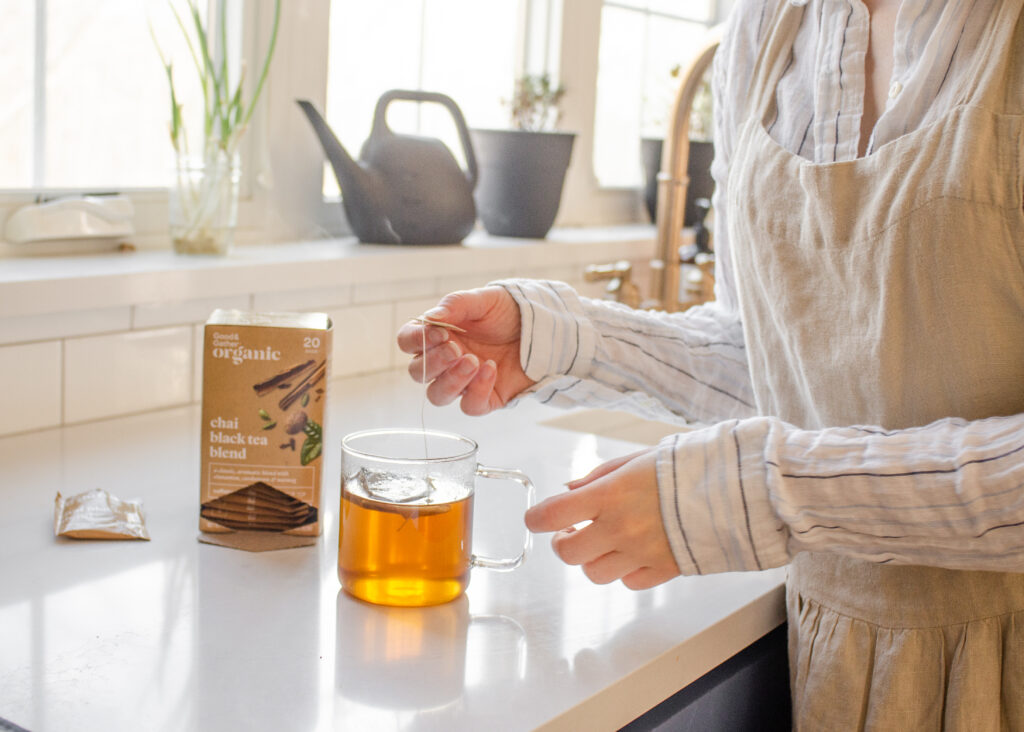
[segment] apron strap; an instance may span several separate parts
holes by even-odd
[[[770,25],[769,35],[763,43],[756,59],[748,90],[746,107],[742,119],[754,114],[758,124],[763,123],[769,111],[774,106],[777,85],[788,65],[792,54],[793,44],[802,20],[806,1],[778,0]]]
[[[1002,0],[998,4],[997,11],[990,16],[986,29],[981,37],[979,47],[974,51],[973,67],[957,97],[956,104],[971,104],[1010,114],[1020,114],[1024,109],[1024,55],[1019,49],[1024,48],[1024,0]]]

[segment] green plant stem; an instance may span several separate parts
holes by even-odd
[[[281,4],[280,0],[275,0],[275,12],[270,42],[263,66],[253,97],[252,101],[242,121],[242,128],[246,126],[253,112],[256,103],[261,93],[266,78],[268,73],[270,62],[275,48],[279,24]]]
[[[247,107],[243,98],[243,90],[246,78],[244,60],[233,92],[228,74],[226,0],[221,0],[216,37],[221,47],[221,57],[216,65],[210,47],[211,36],[204,24],[195,0],[186,0],[191,23],[187,24],[172,2],[168,0],[175,19],[185,39],[198,75],[203,95],[203,156],[210,157],[219,149],[230,156],[234,153],[252,115],[265,83],[275,48],[280,21],[281,0],[276,0],[271,36],[252,98]],[[151,33],[167,75],[171,98],[171,135],[173,148],[180,154],[188,149],[187,134],[184,128],[181,104],[176,93],[171,65],[162,52],[151,27]]]
[[[221,140],[226,139],[230,134],[230,100],[228,86],[226,13],[227,0],[220,0],[220,13],[219,28],[221,40],[221,70],[219,80],[218,99],[227,100],[229,105],[227,109],[220,108]]]

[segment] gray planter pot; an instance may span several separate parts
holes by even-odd
[[[499,236],[534,238],[545,238],[554,222],[559,207],[565,176],[570,160],[575,133],[471,129],[470,133],[478,164],[479,178],[474,195],[479,217],[488,233]]]
[[[702,218],[695,203],[697,199],[704,198],[710,199],[714,190],[714,182],[711,176],[710,168],[714,154],[713,142],[691,140],[687,169],[687,174],[690,180],[687,191],[683,226],[692,226]],[[645,174],[644,202],[652,223],[656,222],[657,198],[658,193],[657,175],[660,170],[664,141],[660,138],[642,138],[641,143],[641,160]]]

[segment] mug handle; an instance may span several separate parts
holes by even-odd
[[[518,470],[489,467],[477,464],[476,473],[477,477],[504,480],[510,480],[518,483],[526,490],[526,508],[531,507],[534,503],[535,490],[533,484],[525,474]],[[471,555],[470,566],[500,571],[510,571],[515,569],[523,563],[532,543],[532,533],[524,528],[525,536],[522,550],[517,557],[503,559]]]

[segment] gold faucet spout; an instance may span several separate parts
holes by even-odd
[[[661,169],[657,177],[658,190],[656,220],[657,242],[656,258],[651,261],[651,299],[642,302],[643,307],[674,312],[713,298],[714,256],[708,252],[698,255],[701,261],[687,263],[696,265],[702,281],[696,286],[689,282],[681,292],[683,260],[681,253],[686,198],[689,181],[688,177],[690,114],[704,76],[710,66],[721,39],[723,26],[717,25],[709,30],[682,74],[683,81],[676,95],[662,156]],[[626,302],[621,293],[629,289],[631,307],[639,306],[642,300],[635,284],[629,281],[630,288],[609,286],[607,296]],[[592,273],[605,272],[618,265],[592,265],[583,276],[589,282],[588,273],[596,279],[607,279]]]
[[[697,49],[683,75],[683,81],[677,93],[662,158],[662,169],[658,176],[658,203],[656,219],[657,233],[657,257],[651,264],[654,275],[652,282],[652,299],[658,303],[659,308],[670,312],[677,311],[696,303],[692,300],[680,302],[680,283],[682,264],[679,252],[681,244],[686,195],[689,182],[687,171],[689,156],[689,135],[691,110],[703,78],[711,64],[721,39],[723,27],[719,25],[709,30],[701,47]]]

